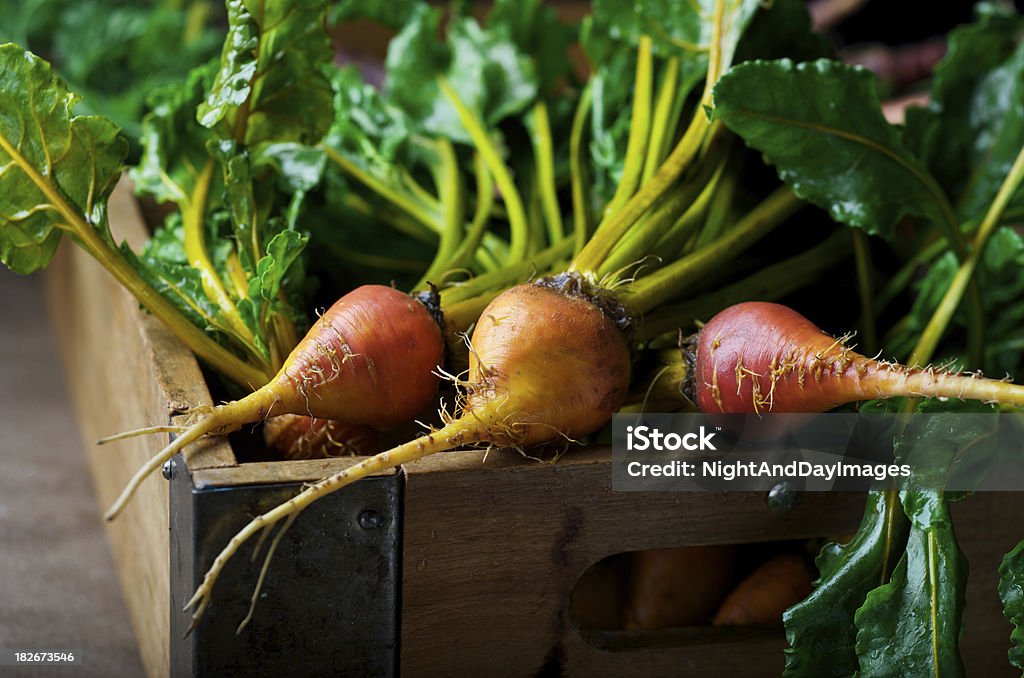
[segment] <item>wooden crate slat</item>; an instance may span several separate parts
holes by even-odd
[[[167,444],[167,435],[137,437],[98,448],[94,443],[100,437],[148,425],[167,423],[169,415],[191,405],[211,402],[193,355],[163,329],[157,321],[141,312],[136,301],[97,263],[66,238],[47,274],[47,295],[97,493],[97,515],[111,505],[137,468]],[[168,675],[168,608],[169,590],[167,485],[158,473],[144,483],[121,517],[106,528],[144,665],[150,676]],[[122,180],[109,202],[110,221],[117,240],[125,239],[137,246],[146,236],[129,184]],[[229,448],[222,440],[212,440],[189,451],[198,463],[221,465],[235,462]]]

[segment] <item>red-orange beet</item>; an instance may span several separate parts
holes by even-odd
[[[705,412],[748,413],[778,412],[785,413],[825,412],[845,403],[871,399],[895,397],[934,397],[967,399],[1024,405],[1024,387],[971,374],[959,374],[932,368],[912,368],[868,358],[855,352],[842,341],[824,333],[810,321],[790,308],[775,303],[747,302],[727,308],[714,317],[701,329],[697,342],[694,375],[694,389],[697,406]]]
[[[288,412],[364,425],[387,426],[403,422],[418,414],[429,402],[437,387],[437,378],[433,373],[443,358],[443,337],[437,323],[421,302],[393,288],[377,285],[366,285],[358,288],[342,297],[323,314],[289,356],[281,370],[265,391],[273,396],[265,399],[267,411],[263,416]],[[253,394],[239,402],[253,398]]]
[[[205,435],[229,433],[248,423],[287,413],[338,420],[351,424],[383,427],[406,421],[422,411],[429,403],[438,385],[435,370],[443,358],[444,342],[441,329],[425,305],[403,293],[387,286],[367,285],[346,294],[327,310],[290,354],[278,374],[271,382],[244,398],[214,408],[143,467],[135,475],[105,517],[110,521],[119,513],[143,479],[188,444]]]
[[[464,445],[477,443],[520,447],[579,437],[596,431],[608,421],[625,399],[631,374],[631,349],[621,326],[628,321],[616,316],[614,298],[574,275],[568,274],[511,288],[493,300],[483,312],[473,334],[466,400],[462,413],[443,428],[362,461],[323,480],[252,521],[238,532],[216,559],[186,609],[194,607],[193,624],[202,615],[209,602],[209,593],[227,561],[248,538],[265,528],[292,517],[314,501],[369,475]]]
[[[366,456],[381,452],[381,434],[372,427],[345,423],[337,420],[314,418],[307,415],[286,414],[269,418],[264,425],[263,437],[268,448],[279,453],[286,460],[318,459],[341,456]]]

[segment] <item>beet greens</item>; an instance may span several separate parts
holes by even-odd
[[[190,73],[136,80],[131,116],[118,119],[139,138],[137,162],[124,133],[107,118],[75,114],[76,97],[45,61],[11,43],[0,48],[0,260],[18,274],[45,268],[64,233],[72,236],[237,393],[254,391],[278,375],[319,309],[361,284],[393,285],[428,303],[412,306],[433,342],[418,362],[424,396],[402,409],[402,419],[415,417],[441,374],[463,389],[455,412],[425,436],[395,447],[398,462],[466,443],[522,446],[596,432],[618,406],[642,410],[650,397],[672,409],[690,406],[676,385],[694,377],[675,349],[679,336],[739,302],[787,299],[825,328],[857,324],[864,352],[902,361],[917,375],[933,364],[1003,376],[1024,371],[1024,190],[1024,17],[1000,6],[980,4],[976,21],[949,33],[947,54],[933,71],[927,105],[908,109],[904,125],[888,123],[873,73],[835,59],[829,39],[814,33],[801,0],[696,0],[692,2],[595,0],[590,16],[571,26],[538,0],[498,0],[483,17],[414,0],[353,2],[228,0],[222,55],[211,60],[209,28],[186,45]],[[959,645],[968,565],[956,541],[949,503],[966,497],[921,486],[870,493],[860,527],[847,544],[827,544],[816,559],[820,577],[809,597],[786,611],[786,676],[963,674]],[[583,381],[544,366],[565,327],[545,314],[551,308],[576,305],[585,289],[588,333],[615,340],[614,359],[583,364],[615,367],[599,399],[561,423],[541,395],[502,382],[521,363],[568,402]],[[949,433],[911,422],[895,440],[896,462],[924,455],[950,466],[969,455],[982,461],[1022,452],[994,425]],[[105,203],[127,166],[137,194],[166,208],[166,217],[140,253],[113,241]],[[281,534],[307,503],[393,461],[386,452],[316,485],[288,505],[256,518],[217,562],[194,601],[204,611],[219,569],[248,536],[285,520]],[[395,30],[382,65],[344,64],[329,30],[353,19],[375,21]],[[358,407],[337,401],[309,407],[304,386],[285,397],[268,392],[249,400],[243,417],[209,420],[188,435],[196,437],[259,419],[286,399],[289,412],[343,418]],[[999,591],[1012,630],[1011,664],[1024,667],[1024,541],[1003,561]],[[899,399],[861,403],[861,411],[995,413],[1000,407],[979,402]],[[345,397],[374,411],[387,409],[388,390],[368,378]],[[11,37],[39,40],[34,18],[12,12]],[[744,390],[739,382],[717,405],[765,405]],[[848,353],[815,330],[816,360]],[[344,342],[306,362],[323,371],[319,358],[357,359]],[[526,327],[546,327],[541,347],[516,335]],[[420,302],[379,286],[398,310]],[[463,336],[476,327],[484,357],[468,351]],[[87,74],[70,70],[74,91],[91,91]],[[92,110],[118,111],[115,99],[98,97]],[[399,422],[365,416],[354,422],[384,428]],[[653,377],[629,378],[635,367],[653,364]],[[592,299],[615,300],[616,319]],[[443,359],[435,321],[440,320],[448,353]],[[571,288],[574,296],[551,298],[553,287]],[[183,27],[157,12],[154,25]],[[357,333],[373,346],[373,326]],[[377,325],[399,314],[382,309]],[[520,318],[507,307],[530,307]],[[458,375],[467,364],[472,385]]]

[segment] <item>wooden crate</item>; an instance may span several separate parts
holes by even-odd
[[[395,532],[400,586],[394,645],[377,651],[393,653],[395,666],[406,676],[469,675],[512,676],[543,675],[779,675],[785,643],[780,630],[695,628],[648,634],[629,632],[586,633],[577,628],[568,605],[574,584],[586,569],[607,556],[624,551],[695,544],[762,542],[846,533],[855,529],[863,509],[863,497],[852,493],[806,494],[790,513],[773,513],[757,493],[612,493],[609,450],[594,448],[574,451],[553,465],[531,462],[514,453],[463,451],[432,457],[404,468]],[[102,510],[109,505],[137,467],[167,441],[160,436],[136,439],[99,449],[92,444],[99,436],[163,421],[193,405],[211,402],[194,358],[81,251],[65,245],[49,273],[50,306],[60,309],[59,335]],[[168,482],[149,478],[126,513],[107,529],[146,669],[151,676],[171,675],[171,646],[177,643],[184,617],[171,602],[172,571],[188,571],[182,563],[169,564],[171,542],[203,539],[181,527],[169,537]],[[1010,629],[1003,620],[995,587],[999,559],[1016,541],[1024,494],[990,492],[954,506],[959,538],[971,565],[962,653],[972,675],[1013,675],[1006,661]],[[343,460],[239,464],[227,440],[217,439],[192,447],[182,460],[193,488],[239,492],[311,481],[352,462]],[[277,556],[300,562],[276,564],[272,572],[302,572],[303,556],[345,559],[344,543],[315,550],[309,540],[330,537],[332,511],[347,511],[343,502],[301,519],[310,521],[304,547]],[[122,184],[111,199],[111,219],[119,235],[137,243],[145,236],[137,208],[128,188]],[[329,625],[313,629],[317,643],[334,644],[338,636]],[[310,607],[329,594],[306,588]],[[248,641],[267,646],[266,635],[253,634]],[[261,605],[256,615],[265,621],[271,611]],[[287,657],[289,646],[280,644],[272,650]]]

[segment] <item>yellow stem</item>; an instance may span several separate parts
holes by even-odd
[[[214,161],[209,159],[197,178],[195,187],[182,212],[184,236],[184,246],[190,265],[200,273],[203,289],[210,298],[220,309],[229,328],[252,354],[253,358],[262,363],[266,360],[255,347],[255,338],[251,331],[245,324],[234,303],[228,294],[207,252],[204,229],[209,190],[213,175]]]
[[[241,265],[237,252],[233,251],[228,256],[226,263],[226,268],[229,278],[235,291],[236,296],[240,298],[248,298],[248,280]]]
[[[533,113],[536,132],[535,136],[537,181],[548,231],[549,244],[560,241],[565,233],[558,201],[554,165],[554,156],[549,116],[546,104],[541,100],[534,105]]]
[[[680,62],[678,57],[672,57],[668,62],[655,106],[651,129],[651,134],[644,166],[642,181],[646,182],[654,173],[661,164],[663,149],[666,149],[666,138],[670,138],[674,130],[674,125],[669,129],[670,120],[676,97],[676,91],[678,84],[678,75]]]
[[[616,213],[628,199],[634,195],[642,174],[650,135],[651,111],[651,100],[653,81],[653,72],[650,36],[643,35],[639,40],[630,128],[622,175],[611,200],[605,210],[605,219]]]
[[[723,16],[725,0],[718,0],[715,4],[708,68],[702,100],[682,138],[659,169],[623,207],[609,218],[608,223],[599,226],[598,232],[571,264],[570,271],[591,272],[597,270],[607,255],[622,236],[653,205],[664,197],[666,191],[671,187],[700,151],[711,126],[703,107],[710,104],[714,85],[717,81],[723,67],[721,44]]]
[[[570,138],[570,162],[573,211],[574,255],[579,253],[584,248],[590,233],[591,220],[588,187],[587,167],[583,158],[583,138],[586,121],[591,107],[592,95],[591,85],[588,83],[581,94],[573,120]]]
[[[425,204],[411,194],[404,194],[394,190],[384,182],[369,174],[332,148],[326,145],[321,146],[329,159],[340,167],[345,173],[354,178],[371,190],[389,201],[418,223],[436,233],[440,233],[443,229],[442,220],[434,206]]]
[[[440,89],[453,105],[463,126],[469,134],[477,151],[485,163],[499,190],[507,210],[511,234],[508,261],[513,262],[521,261],[527,255],[530,242],[528,221],[521,196],[512,178],[510,171],[494,146],[486,131],[477,118],[460,99],[457,92],[443,76],[438,79]]]
[[[254,388],[266,383],[272,375],[244,362],[194,325],[139,275],[110,243],[102,237],[96,227],[86,221],[80,212],[69,204],[61,192],[36,170],[4,137],[0,136],[0,146],[28,177],[66,221],[59,227],[75,236],[86,251],[114,276],[117,281],[136,297],[140,304],[148,310],[203,361],[236,383]]]
[[[1024,148],[1022,148],[985,216],[974,238],[971,251],[960,266],[934,314],[933,314],[908,362],[910,366],[920,365],[930,360],[939,341],[961,301],[984,252],[989,237],[998,224],[1005,209],[1024,176]]]

